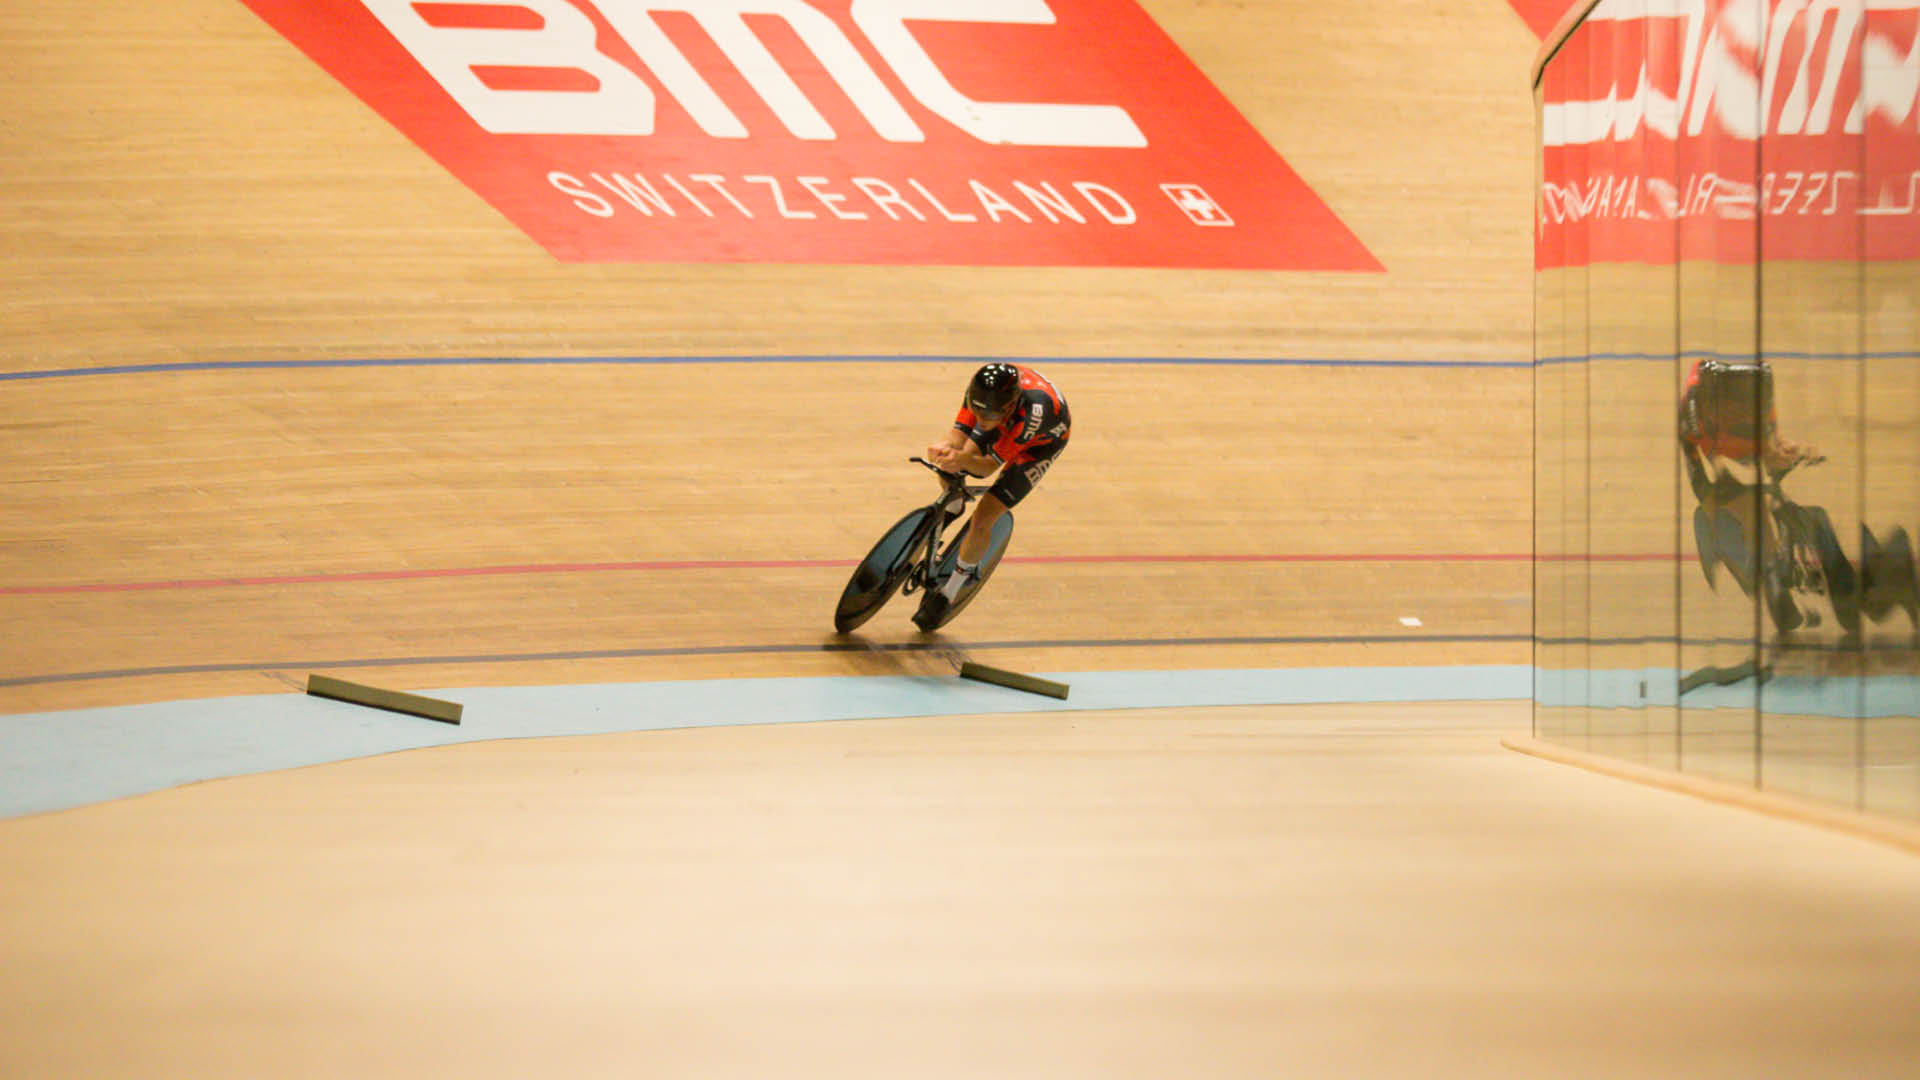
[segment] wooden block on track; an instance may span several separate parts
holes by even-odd
[[[456,725],[460,724],[464,706],[460,704],[422,696],[372,687],[322,675],[310,674],[306,692],[311,695],[412,715]]]
[[[967,661],[963,663],[959,673],[961,677],[990,683],[1006,687],[1065,700],[1068,696],[1069,688],[1067,684],[1051,681]]]

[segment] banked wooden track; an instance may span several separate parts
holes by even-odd
[[[1358,13],[1306,4],[1147,4],[1149,12],[1387,269],[1374,274],[557,263],[237,1],[198,0],[136,12],[32,4],[0,16],[0,32],[21,70],[9,88],[3,235],[7,236],[5,514],[0,517],[1,707],[9,711],[285,690],[307,664],[407,662],[377,676],[413,686],[873,672],[917,659],[819,650],[846,565],[926,487],[904,460],[942,430],[974,356],[1033,357],[1068,389],[1077,426],[1071,454],[1020,516],[1016,560],[950,638],[1035,644],[994,652],[1005,666],[1058,670],[1506,660],[1524,657],[1527,574],[1527,27],[1500,4]],[[526,363],[533,360],[862,356],[848,363]],[[903,612],[876,621],[866,640],[897,645],[915,638]],[[1060,363],[1051,357],[1234,363]]]
[[[1506,5],[1145,2],[1144,7],[1387,268],[1380,274],[557,263],[236,1],[104,7],[31,0],[3,12],[0,343],[0,712],[286,693],[312,667],[404,688],[816,675],[947,675],[957,654],[1034,672],[1514,664],[1527,660],[1529,30]],[[1639,1075],[1890,1074],[1910,1063],[1917,875],[1907,857],[1558,770],[1496,748],[1526,717],[1514,703],[1176,710],[851,722],[477,744],[208,784],[0,826],[0,1072],[9,1076],[410,1075],[902,1076],[1555,1075],[1602,1060]],[[941,430],[974,356],[1032,357],[1068,390],[1077,424],[1071,452],[1019,516],[1016,558],[951,632],[924,642],[891,610],[852,643],[829,634],[831,599],[871,537],[927,489],[905,458]]]

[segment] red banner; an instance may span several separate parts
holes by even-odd
[[[746,262],[1203,267],[1378,271],[1381,265],[1133,0],[467,0],[244,0],[252,9],[556,257],[567,261]]]
[[[1542,87],[1543,186],[1538,199],[1537,264],[1543,268],[1601,262],[1669,263],[1685,259],[1749,264],[1756,259],[1920,259],[1920,0],[1602,0],[1546,67]]]
[[[1579,0],[1509,0],[1509,4],[1536,35],[1544,39]]]

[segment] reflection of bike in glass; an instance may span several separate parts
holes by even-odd
[[[931,632],[951,621],[981,590],[1006,551],[1013,527],[1012,512],[1003,513],[995,522],[987,551],[976,570],[977,578],[943,608],[934,599],[954,567],[964,528],[942,549],[941,535],[964,511],[966,504],[990,488],[967,484],[967,474],[947,472],[919,457],[909,459],[935,472],[943,482],[943,491],[932,504],[911,511],[886,532],[861,562],[844,589],[834,616],[836,630],[846,633],[865,623],[899,590],[908,595],[924,589],[923,600],[912,621],[923,631]]]
[[[1885,619],[1897,608],[1905,611],[1911,628],[1920,635],[1920,569],[1916,568],[1915,553],[1905,527],[1894,526],[1882,542],[1863,524],[1861,529],[1862,543],[1859,571],[1861,604],[1867,618],[1876,622]]]
[[[1767,485],[1766,501],[1775,526],[1778,547],[1766,570],[1770,585],[1765,595],[1770,617],[1779,631],[1789,632],[1810,621],[1818,622],[1804,603],[1811,597],[1826,597],[1840,626],[1851,636],[1860,630],[1860,595],[1855,570],[1840,545],[1827,512],[1823,508],[1801,506],[1780,493],[1777,478]]]
[[[1763,478],[1758,490],[1725,477],[1701,493],[1703,505],[1710,500],[1718,509],[1710,516],[1705,504],[1694,510],[1695,543],[1710,586],[1716,582],[1716,567],[1725,566],[1748,597],[1755,594],[1756,578],[1770,620],[1779,632],[1788,633],[1821,621],[1813,602],[1823,597],[1832,608],[1837,622],[1850,636],[1860,632],[1861,595],[1855,570],[1838,541],[1829,516],[1823,508],[1800,505],[1782,492],[1780,481],[1798,465],[1822,460],[1818,458],[1796,463]],[[1756,576],[1756,546],[1750,531],[1727,508],[1736,499],[1751,499],[1757,496],[1773,543]]]

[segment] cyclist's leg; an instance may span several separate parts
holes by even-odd
[[[959,548],[958,557],[960,562],[970,566],[977,565],[989,546],[993,525],[1010,507],[992,492],[981,496]]]
[[[988,492],[981,498],[959,549],[959,561],[975,566],[988,550],[995,522],[1007,511],[1027,497],[1049,470],[1065,446],[1065,442],[1056,442],[1036,449],[1009,462]]]

